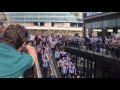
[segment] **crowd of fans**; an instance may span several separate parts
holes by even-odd
[[[116,57],[118,60],[120,57],[120,49],[119,47],[120,43],[120,39],[116,34],[113,36],[105,36],[103,39],[101,36],[97,37],[91,36],[87,37],[77,36],[66,36],[64,39],[65,46],[66,45],[72,47],[81,48],[87,50],[93,51],[99,53],[103,53],[104,51],[105,55],[111,55],[112,57]]]
[[[48,37],[44,35],[30,35],[30,40],[29,44],[36,47],[37,54],[39,63],[40,64],[40,68],[42,68],[42,72],[43,78],[47,78],[48,77],[48,73],[52,73],[51,72],[49,68],[50,67],[49,64],[49,58],[50,48],[48,44]]]
[[[45,35],[46,34],[42,35],[30,35],[30,44],[36,47],[38,56],[38,59],[40,63],[40,67],[42,68],[43,76],[45,78],[56,78],[55,75],[53,75],[49,69],[49,59],[50,49],[51,49],[53,53],[52,54],[54,55],[55,61],[62,77],[63,78],[82,78],[82,76],[78,71],[75,65],[75,64],[72,59],[73,59],[70,54],[70,53],[65,52],[64,48],[61,47],[65,45],[68,46],[73,47],[86,49],[92,51],[94,50],[95,52],[100,53],[101,53],[103,49],[105,50],[105,54],[108,55],[116,56],[118,59],[120,56],[120,48],[117,46],[115,46],[120,44],[120,39],[117,35],[111,36],[105,36],[103,39],[101,36],[97,37],[92,36],[94,37],[88,36],[90,37],[74,36],[67,36],[53,35],[55,34],[49,35]],[[84,76],[83,78],[85,78]]]
[[[80,75],[77,71],[75,65],[72,61],[69,53],[65,52],[63,48],[61,48],[63,40],[64,40],[64,36],[54,35],[31,35],[30,42],[34,47],[35,45],[37,49],[38,59],[40,61],[40,65],[43,69],[43,71],[44,75],[43,75],[46,79],[46,77],[50,77],[51,76],[46,76],[48,72],[49,63],[49,59],[50,47],[52,51],[55,59],[55,61],[58,67],[62,77],[65,78],[75,78],[80,77]],[[48,64],[45,64],[46,63]]]
[[[83,47],[81,48],[87,49],[91,51],[97,51],[95,52],[100,53],[102,52],[101,49],[105,49],[105,54],[108,55],[108,54],[115,55],[118,59],[120,54],[120,48],[112,45],[117,44],[119,45],[120,39],[116,36],[112,36],[114,37],[107,36],[104,38],[100,37],[102,36],[96,37],[90,37],[74,36],[64,36],[56,35],[52,34],[54,35],[31,35],[30,37],[31,44],[35,45],[37,48],[39,62],[40,61],[42,62],[40,66],[43,66],[43,71],[46,72],[48,71],[49,61],[49,59],[50,47],[54,55],[54,57],[60,72],[62,76],[62,77],[67,78],[76,78],[78,75],[80,78],[80,72],[79,74],[74,64],[70,54],[64,51],[64,48],[61,48],[61,46],[66,45],[72,47],[72,46],[78,48]],[[47,64],[46,68],[44,64],[46,62]]]
[[[67,46],[86,49],[92,51],[96,51],[97,53],[101,53],[103,49],[105,50],[105,54],[113,56],[119,59],[120,57],[120,46],[119,48],[120,42],[120,38],[116,35],[118,34],[114,34],[114,36],[107,36],[103,37],[99,36],[97,37],[91,36],[87,37],[79,36],[72,36],[66,35],[68,36],[61,35],[63,36],[57,35],[53,35],[55,34],[50,35],[42,34],[38,35],[38,34],[35,35],[31,34],[28,38],[28,33],[26,29],[23,27],[19,25],[11,25],[7,28],[6,28],[5,32],[0,40],[0,55],[1,53],[0,59],[0,63],[4,63],[4,64],[9,66],[7,67],[3,65],[0,70],[2,72],[4,68],[5,76],[1,73],[0,72],[0,77],[19,77],[22,74],[34,64],[38,57],[39,62],[42,69],[43,78],[57,78],[53,74],[50,69],[50,54],[52,49],[52,54],[54,55],[55,61],[62,77],[65,78],[82,78],[76,67],[72,57],[71,57],[70,53],[65,52],[64,48],[62,48],[63,45]],[[13,70],[14,72],[9,71],[9,73],[7,72],[8,70],[12,65],[17,68],[13,68]],[[35,50],[30,46],[35,46],[36,48],[37,54],[36,56]],[[28,52],[27,53],[22,51],[23,48],[26,48]],[[11,58],[12,62],[9,62],[9,55]],[[0,33],[2,30],[3,29],[0,29]],[[21,69],[19,69],[23,67],[25,68]],[[16,65],[13,64],[16,62]],[[21,67],[17,67],[20,66],[21,64]],[[7,53],[10,52],[12,53]],[[5,62],[8,61],[7,63]],[[24,61],[24,65],[23,63]]]

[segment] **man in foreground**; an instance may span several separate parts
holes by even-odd
[[[2,41],[0,43],[0,78],[17,78],[21,76],[24,72],[32,66],[37,59],[37,56],[34,50],[31,46],[27,45],[26,44],[26,43],[28,39],[28,34],[27,30],[23,27],[19,25],[10,25],[5,31],[5,33],[4,33]],[[28,54],[24,52],[21,52],[23,48],[27,48],[26,49],[28,52]]]

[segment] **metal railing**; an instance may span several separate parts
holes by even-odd
[[[58,70],[57,64],[55,60],[53,51],[52,51],[50,47],[50,63],[50,64],[52,68],[54,74],[57,78],[61,78],[61,75],[59,69]],[[50,44],[48,45],[50,46]]]
[[[66,41],[68,42],[64,42],[63,46],[72,48],[77,49],[81,51],[90,53],[102,56],[110,58],[118,59],[116,55],[116,53],[120,53],[120,46],[117,44],[105,44],[101,43],[100,45],[100,43],[96,43],[82,42],[78,42]],[[98,49],[99,47],[99,51]],[[120,56],[119,57],[120,59]]]
[[[37,59],[33,66],[25,72],[24,73],[22,76],[22,78],[42,78],[41,67],[40,69],[39,64],[38,59]],[[33,47],[36,53],[37,53],[36,50],[36,49],[37,48]]]
[[[34,70],[36,70],[37,79],[38,78],[42,78],[42,76],[41,69],[39,65],[38,58],[37,59],[34,66]],[[36,47],[35,49],[36,53],[37,53]]]
[[[51,56],[50,60],[50,64],[53,69],[52,69],[54,74],[57,78],[61,78],[61,75],[57,66],[57,63],[55,61],[54,55],[51,49],[50,50]]]

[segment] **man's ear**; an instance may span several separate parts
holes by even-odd
[[[24,48],[26,43],[27,42],[24,42],[21,47]]]
[[[21,47],[16,50],[20,51],[25,47],[25,43],[27,42],[24,42]]]

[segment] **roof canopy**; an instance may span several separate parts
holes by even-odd
[[[5,15],[8,21],[13,22],[78,22],[82,21],[82,13],[78,13],[77,16],[75,12],[75,15],[73,11],[73,13],[69,12],[4,12]]]

